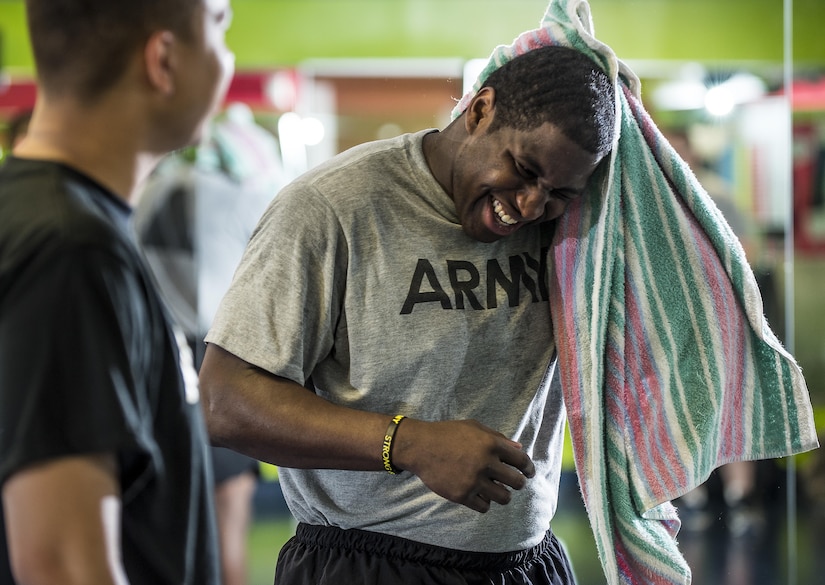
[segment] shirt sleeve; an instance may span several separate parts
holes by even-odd
[[[140,302],[145,289],[141,277],[121,258],[107,250],[86,244],[73,246],[60,242],[42,248],[4,293],[3,317],[0,324],[0,483],[25,466],[50,458],[91,453],[131,450],[135,453],[151,450],[146,414],[149,406],[137,389],[144,381],[133,364],[141,362],[150,341],[143,336],[147,320],[145,303]]]
[[[206,340],[269,372],[304,384],[316,365],[332,352],[337,328],[342,318],[342,300],[346,282],[348,246],[337,217],[325,198],[314,189],[293,184],[279,194],[262,218],[252,237],[230,287],[222,300]]]

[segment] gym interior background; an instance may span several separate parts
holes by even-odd
[[[662,129],[688,142],[691,159],[709,191],[721,192],[746,227],[747,249],[762,286],[770,322],[803,367],[814,404],[821,437],[825,431],[825,180],[825,1],[815,0],[589,0],[597,38],[607,43],[642,79],[644,103]],[[288,178],[357,143],[402,132],[446,125],[453,105],[492,48],[539,24],[547,0],[233,0],[234,20],[226,40],[235,53],[237,72],[225,104],[239,106],[277,140],[283,175]],[[825,583],[825,562],[820,549],[825,530],[825,464],[817,453],[775,463],[762,474],[774,505],[772,538],[755,541],[730,540],[711,529],[698,537],[687,532],[680,538],[699,583]],[[12,117],[34,105],[35,89],[22,0],[0,0],[0,134]],[[276,469],[263,467],[250,543],[250,583],[270,583],[278,547],[291,534],[292,522],[279,494]],[[562,488],[562,510],[554,526],[569,548],[581,585],[603,582],[569,456]]]

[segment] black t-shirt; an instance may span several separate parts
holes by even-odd
[[[125,568],[131,584],[218,584],[217,543],[205,430],[199,409],[196,376],[190,363],[181,369],[183,336],[175,334],[130,232],[130,208],[93,180],[62,164],[10,158],[0,172],[0,486],[22,467],[51,458],[79,454],[109,452],[116,455],[122,492],[122,545]]]

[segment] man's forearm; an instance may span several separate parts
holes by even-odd
[[[381,443],[391,417],[383,414],[359,411],[332,404],[295,382],[269,374],[245,362],[214,344],[209,344],[200,373],[200,383],[204,412],[211,441],[216,445],[228,447],[260,460],[284,467],[305,468],[328,468],[373,471],[382,470]]]

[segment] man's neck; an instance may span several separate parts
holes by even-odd
[[[91,177],[130,205],[136,185],[151,171],[159,157],[140,152],[140,135],[126,112],[109,112],[104,105],[97,105],[92,108],[74,107],[70,104],[38,104],[25,137],[14,149],[14,155],[21,158],[47,160],[63,163]]]

